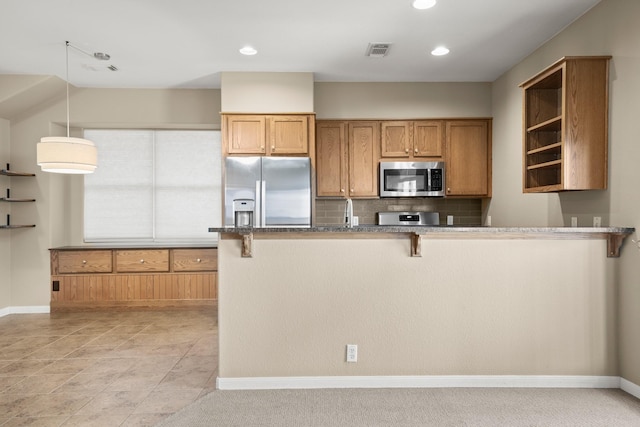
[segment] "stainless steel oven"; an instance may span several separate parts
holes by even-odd
[[[444,162],[388,162],[382,161],[379,165],[380,172],[379,176],[380,188],[379,193],[380,197],[444,197],[445,179],[445,166]]]

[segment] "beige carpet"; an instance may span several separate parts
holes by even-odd
[[[297,426],[439,426],[526,427],[557,426],[640,427],[640,400],[618,389],[449,388],[443,389],[329,389],[307,390],[231,391],[214,391],[159,424],[164,427],[196,426]]]

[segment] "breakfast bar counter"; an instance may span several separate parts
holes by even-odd
[[[607,239],[607,257],[618,257],[624,239],[635,231],[635,228],[623,227],[473,227],[438,226],[397,226],[364,225],[355,227],[335,226],[315,226],[303,228],[297,227],[272,227],[266,228],[232,227],[210,228],[209,232],[218,232],[222,234],[222,238],[242,238],[242,257],[253,257],[253,239],[312,238],[396,238],[409,238],[411,242],[410,251],[410,256],[421,256],[421,243],[423,238],[434,239],[440,238],[489,239]]]
[[[225,389],[241,388],[350,387],[411,387],[447,383],[482,384],[489,382],[518,386],[524,381],[550,387],[559,377],[565,386],[607,386],[608,378],[618,373],[616,348],[617,290],[615,283],[617,257],[637,256],[635,246],[622,243],[635,229],[620,227],[584,228],[547,227],[363,226],[352,227],[270,228],[214,228],[210,231],[219,233],[219,340],[220,350],[218,388]],[[346,345],[358,346],[357,363],[345,361]]]

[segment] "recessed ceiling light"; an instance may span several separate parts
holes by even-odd
[[[436,47],[435,49],[431,51],[431,54],[435,56],[441,56],[446,55],[450,52],[449,49],[443,46],[439,46],[441,47]]]
[[[412,2],[412,6],[417,9],[423,10],[424,9],[428,9],[436,5],[436,0],[413,0]]]
[[[257,54],[257,50],[250,46],[245,46],[239,50],[240,53],[244,55],[253,55]]]

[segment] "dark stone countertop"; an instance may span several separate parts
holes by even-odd
[[[448,234],[463,233],[493,235],[499,235],[503,234],[510,235],[555,235],[559,237],[563,235],[581,235],[590,236],[616,234],[632,234],[636,228],[628,227],[499,227],[475,227],[453,226],[394,226],[362,225],[353,227],[337,226],[289,227],[268,227],[264,228],[234,227],[227,227],[209,228],[209,232],[232,233],[238,234],[295,233],[402,233],[425,234]]]

